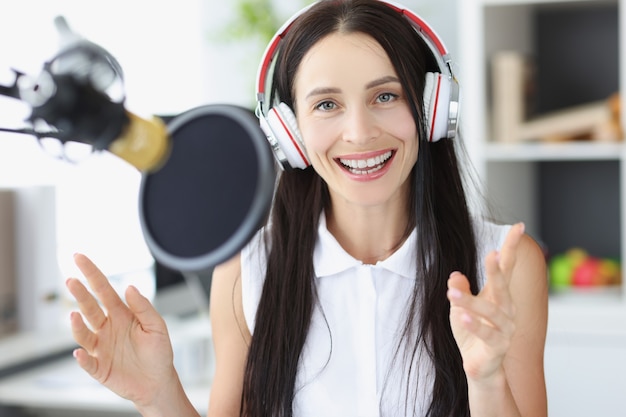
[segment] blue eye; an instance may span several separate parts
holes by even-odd
[[[324,111],[328,111],[332,110],[337,106],[331,101],[325,101],[320,103],[315,107],[318,109]]]
[[[383,93],[378,96],[377,100],[384,103],[392,101],[399,96],[395,95],[397,94],[389,93]]]

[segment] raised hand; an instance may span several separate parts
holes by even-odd
[[[109,389],[139,406],[148,406],[157,402],[158,398],[163,392],[179,382],[173,364],[173,353],[165,322],[146,298],[141,295],[136,288],[130,286],[125,293],[127,305],[120,298],[101,271],[85,255],[77,254],[74,258],[76,264],[84,275],[94,295],[76,278],[67,279],[66,285],[77,302],[78,306],[89,326],[83,321],[83,317],[77,312],[71,313],[71,325],[73,336],[81,348],[74,350],[74,355],[79,365],[94,378]]]
[[[511,278],[517,262],[517,250],[524,233],[524,225],[520,223],[511,228],[500,251],[495,251],[488,254],[485,260],[486,283],[477,296],[471,294],[467,278],[460,272],[452,273],[448,281],[448,298],[451,304],[450,321],[454,336],[461,353],[466,374],[469,379],[485,381],[502,371],[504,359],[515,332],[515,306],[512,299],[510,289]]]

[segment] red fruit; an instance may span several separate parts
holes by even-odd
[[[601,263],[599,259],[591,257],[588,257],[579,264],[574,270],[573,275],[572,282],[574,286],[579,286],[584,287],[593,286],[599,280]]]

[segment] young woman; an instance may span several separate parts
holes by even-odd
[[[460,139],[452,139],[454,86],[440,87],[439,82],[451,82],[437,36],[417,16],[395,4],[374,0],[322,0],[297,15],[270,45],[273,51],[261,68],[260,85],[272,80],[268,103],[261,103],[262,124],[280,146],[286,145],[283,136],[296,141],[296,148],[286,151],[289,168],[280,175],[270,219],[241,253],[215,270],[211,298],[211,317],[217,366],[209,404],[209,416],[545,416],[547,412],[543,360],[547,315],[546,265],[537,244],[524,233],[523,224],[498,226],[470,211],[455,148]],[[82,348],[75,351],[77,362],[95,378],[119,394],[133,401],[144,416],[196,416],[177,378],[165,324],[150,304],[132,287],[126,292],[127,307],[115,294],[97,268],[82,254],[75,259],[107,313],[77,280],[68,279],[68,286],[93,330],[89,330],[78,313],[71,316],[73,332]],[[287,132],[275,132],[274,111],[287,125]],[[435,113],[445,113],[443,123]]]

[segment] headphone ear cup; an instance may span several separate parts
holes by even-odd
[[[304,169],[310,165],[310,163],[306,153],[301,135],[297,125],[296,117],[292,110],[286,104],[281,102],[269,110],[266,120],[269,128],[278,148],[285,155],[283,156],[290,168],[297,168]]]
[[[427,123],[427,138],[429,142],[434,142],[448,137],[448,123],[450,102],[451,86],[451,81],[442,74],[438,73],[428,72],[426,76],[423,96],[425,123]]]

